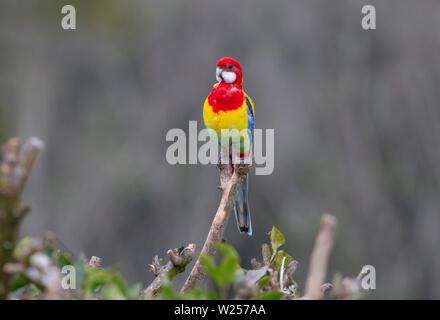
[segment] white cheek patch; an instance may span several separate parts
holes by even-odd
[[[233,72],[223,71],[222,73],[222,77],[225,82],[229,83],[233,83],[236,79],[236,74]]]
[[[220,76],[222,72],[223,69],[219,67],[217,67],[216,70],[216,78],[218,82],[221,82],[222,80]]]

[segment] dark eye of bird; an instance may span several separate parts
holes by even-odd
[[[233,65],[228,65],[227,68],[229,70],[233,68]]]

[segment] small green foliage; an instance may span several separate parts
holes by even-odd
[[[221,298],[217,295],[203,288],[197,288],[183,294],[179,294],[175,292],[168,277],[164,277],[161,289],[155,298],[161,300],[220,300]]]
[[[83,292],[83,298],[88,299],[92,298],[95,293],[103,286],[107,284],[115,283],[120,283],[119,275],[117,274],[115,270],[107,270],[99,268],[93,269],[88,267],[86,273],[84,280],[82,284]],[[124,287],[119,289],[125,289]]]
[[[258,282],[258,289],[260,289],[260,290],[267,286],[269,284],[271,277],[269,276],[265,276],[261,278]]]
[[[25,237],[17,244],[14,250],[14,252],[13,254],[15,258],[22,256],[23,252],[23,250],[31,244],[32,240],[32,238],[30,237]]]
[[[163,300],[179,300],[183,299],[182,296],[175,292],[171,285],[170,279],[168,277],[164,277],[161,288],[158,294],[157,293],[156,299]]]
[[[240,266],[240,258],[238,254],[235,249],[231,246],[224,243],[215,243],[214,245],[223,255],[223,259],[217,267],[212,257],[205,256],[201,256],[200,260],[207,274],[211,276],[219,288],[222,289],[228,288],[232,284],[233,284],[236,277],[237,271],[241,269]]]
[[[113,283],[108,283],[110,284],[105,285],[102,292],[102,299],[105,300],[125,300],[125,296],[121,289],[118,285]]]
[[[36,296],[40,295],[43,291],[41,287],[36,284],[32,283],[29,286],[29,290],[30,294]]]
[[[275,268],[278,270],[280,270],[284,256],[286,258],[284,264],[284,266],[288,266],[286,265],[292,260],[292,256],[282,250],[281,250],[277,252],[274,259],[275,264]]]
[[[45,248],[45,253],[55,261],[56,261],[58,267],[61,268],[66,265],[71,265],[72,263],[69,257],[62,251],[51,244],[47,244]]]
[[[30,280],[26,277],[22,275],[21,275],[14,277],[11,282],[11,285],[10,290],[13,291],[17,290],[21,288],[30,284]]]
[[[21,246],[26,246],[30,244],[32,240],[32,238],[28,236],[26,237],[24,237],[20,242],[17,247],[18,249]]]
[[[123,280],[119,272],[114,268],[107,269],[86,267],[86,273],[82,284],[83,294],[83,299],[90,299],[102,289],[102,299],[114,300],[137,299],[140,289],[140,285],[137,284],[131,288],[127,289]]]
[[[200,256],[200,261],[206,273],[210,276],[211,276],[218,286],[220,286],[221,280],[221,275],[218,274],[217,269],[215,265],[214,259],[211,257],[203,255]]]
[[[271,291],[273,292],[266,292],[252,298],[250,299],[253,300],[279,300],[282,298],[283,294],[283,293],[275,291]]]
[[[127,289],[126,294],[126,298],[129,300],[137,300],[141,291],[142,287],[142,284],[140,283],[135,283],[134,285],[128,288]]]
[[[77,258],[77,259],[73,265],[76,271],[76,286],[77,288],[81,287],[84,279],[86,275],[86,268],[88,263],[86,258],[83,252],[80,252]]]
[[[262,249],[263,259],[265,266],[255,270],[245,270],[240,268],[240,259],[236,251],[229,245],[222,243],[216,243],[215,246],[223,255],[223,259],[217,267],[212,257],[202,256],[200,258],[206,272],[215,282],[220,290],[223,298],[225,298],[227,290],[232,283],[236,283],[237,289],[242,282],[254,282],[259,290],[266,288],[270,283],[271,279],[271,275],[267,274],[269,267],[279,271],[284,260],[284,267],[292,260],[292,256],[282,250],[278,250],[285,242],[284,235],[274,226],[270,233],[271,245],[263,244]],[[268,291],[253,298],[256,299],[261,299],[280,300],[284,293],[279,292]]]
[[[279,247],[285,243],[285,239],[283,234],[274,226],[273,225],[272,231],[271,229],[270,235],[272,251],[272,255],[271,260],[273,261],[274,258]]]
[[[196,289],[182,295],[181,296],[183,299],[188,300],[220,300],[221,298],[220,296],[205,289]]]
[[[270,263],[267,262],[267,256],[270,254],[268,246],[263,245],[262,251],[263,255],[263,259],[265,263],[269,265],[269,264],[273,262],[276,270],[280,270],[282,263],[284,257],[285,259],[285,266],[293,259],[292,256],[287,253],[283,250],[278,250],[285,242],[284,236],[274,225],[273,227],[269,234],[270,234],[271,242],[272,254],[270,259]]]

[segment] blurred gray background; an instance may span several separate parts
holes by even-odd
[[[46,141],[46,148],[35,167],[26,190],[25,201],[34,208],[25,221],[22,235],[42,236],[51,229],[72,252],[102,257],[104,265],[118,265],[127,283],[149,283],[154,276],[146,269],[155,254],[165,258],[167,249],[195,242],[201,248],[219,201],[218,174],[215,166],[189,165],[170,166],[165,159],[167,130],[178,127],[188,131],[188,120],[198,120],[202,126],[202,105],[215,80],[215,63],[222,56],[234,56],[243,66],[245,88],[256,104],[256,128],[275,128],[275,171],[271,176],[250,176],[250,197],[255,236],[239,236],[234,220],[230,220],[226,238],[241,254],[243,267],[249,267],[251,257],[260,257],[260,247],[272,226],[277,226],[286,236],[285,250],[301,263],[296,278],[302,289],[321,214],[329,211],[340,220],[336,241],[330,261],[328,280],[337,272],[355,277],[364,264],[375,265],[377,274],[377,288],[371,298],[440,298],[440,214],[440,63],[440,1],[377,1],[256,1],[156,0],[30,1],[0,0],[0,141],[16,135],[25,138],[35,135]],[[361,7],[366,4],[375,4],[377,12],[377,31],[366,31],[361,28]],[[61,6],[73,4],[77,12],[77,30],[61,30]],[[183,282],[185,275],[178,275],[174,283],[177,289]]]

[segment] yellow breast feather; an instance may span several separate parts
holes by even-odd
[[[215,130],[220,135],[222,129],[237,129],[240,131],[248,128],[248,119],[247,110],[246,99],[244,99],[243,103],[238,109],[225,111],[220,111],[217,113],[214,112],[211,105],[209,103],[207,98],[204,103],[203,114],[204,122],[207,128]]]

